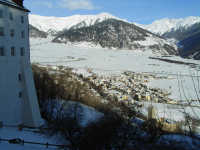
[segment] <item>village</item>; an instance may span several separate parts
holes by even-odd
[[[192,130],[192,132],[199,132],[199,121],[189,116],[188,120],[177,120],[171,116],[173,118],[163,117],[159,117],[158,113],[158,109],[154,105],[158,104],[163,105],[163,104],[174,109],[185,107],[192,107],[190,108],[197,107],[186,103],[180,102],[169,98],[171,93],[169,91],[158,88],[151,88],[148,84],[150,80],[164,79],[168,77],[163,77],[145,73],[144,74],[127,71],[119,75],[113,75],[109,76],[98,75],[94,73],[90,70],[88,70],[91,75],[87,77],[83,81],[90,81],[98,87],[103,90],[103,94],[105,99],[118,102],[118,103],[122,103],[131,108],[135,108],[136,106],[141,115],[140,109],[147,109],[147,114],[144,116],[139,115],[138,119],[144,121],[154,119],[162,126],[162,130],[173,133],[180,133]],[[188,128],[191,124],[191,129]],[[98,91],[97,89],[97,93],[99,93]],[[169,113],[171,112],[166,112]]]
[[[140,102],[145,101],[158,103],[177,104],[177,102],[167,97],[171,94],[170,93],[169,91],[158,88],[152,88],[148,86],[148,83],[150,79],[161,79],[155,75],[137,73],[128,71],[125,72],[119,75],[105,76],[99,76],[93,72],[91,76],[90,76],[86,78],[97,86],[100,86],[108,96],[115,97],[115,100],[119,102],[123,101],[128,104],[134,104],[136,100]]]

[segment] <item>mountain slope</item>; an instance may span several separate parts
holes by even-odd
[[[180,55],[183,57],[192,58],[200,60],[200,32],[187,38],[179,43],[182,47],[180,51]]]
[[[100,13],[102,14],[94,15],[75,15],[67,17],[51,17],[35,15],[29,15],[30,24],[35,27],[42,31],[54,34],[65,29],[75,28],[80,27],[85,27],[90,26],[103,21],[107,19],[113,18],[118,19],[120,19],[110,14],[106,13]]]
[[[172,46],[167,42],[163,39],[158,36],[155,35],[150,32],[143,29],[133,24],[132,24],[122,21],[114,19],[109,19],[100,23],[92,25],[93,26],[79,28],[77,29],[73,29],[64,31],[58,36],[53,40],[53,42],[64,43],[70,43],[85,42],[92,43],[96,45],[100,45],[102,47],[116,48],[119,49],[146,50],[150,49],[154,52],[156,53],[167,54],[176,54],[176,48]]]
[[[194,23],[196,24],[189,26],[191,27],[184,28],[186,27],[181,27],[176,30],[172,30],[169,32],[164,33],[162,36],[164,36],[166,38],[173,38],[177,40],[177,41],[181,41],[194,35],[200,33],[200,22],[198,23]]]
[[[29,36],[33,38],[47,38],[47,35],[49,35],[45,32],[41,31],[35,27],[31,25],[29,25]]]

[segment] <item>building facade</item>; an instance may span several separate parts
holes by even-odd
[[[30,62],[30,57],[29,34],[29,24],[28,17],[29,11],[23,5],[23,0],[0,0],[0,121],[7,125],[17,125],[22,124],[27,126],[36,127],[40,126],[42,121],[37,100],[36,92],[35,90],[32,72]]]

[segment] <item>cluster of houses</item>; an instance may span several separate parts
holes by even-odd
[[[167,91],[162,89],[156,88],[152,88],[148,86],[148,83],[150,79],[157,79],[157,77],[153,75],[149,74],[136,73],[127,71],[119,75],[111,76],[99,76],[93,73],[93,75],[88,77],[88,79],[96,85],[102,87],[102,88],[106,94],[112,97],[116,97],[115,100],[122,102],[131,106],[137,101],[141,102],[142,101],[147,101],[157,103],[176,104],[174,105],[178,104],[177,102],[169,98],[170,92]],[[162,124],[162,130],[167,132],[176,133],[177,133],[188,130],[188,125],[187,123],[186,125],[184,121],[175,122],[177,121],[168,122],[165,118],[158,118],[157,114],[157,110],[153,106],[149,106],[147,119],[156,119],[158,124]],[[191,128],[193,132],[196,132],[196,127],[195,121],[192,121],[192,128]]]
[[[157,76],[138,73],[131,72],[127,71],[119,75],[107,76],[99,76],[93,73],[89,78],[88,76],[88,80],[96,85],[101,87],[107,95],[113,96],[118,101],[126,101],[130,103],[134,103],[136,101],[150,101],[158,103],[176,103],[167,97],[171,94],[167,91],[162,89],[149,87],[148,84],[150,78],[157,78],[155,77]]]

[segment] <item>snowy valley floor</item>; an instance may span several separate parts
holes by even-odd
[[[70,45],[54,43],[49,42],[49,39],[31,39],[31,63],[38,63],[45,66],[51,66],[55,67],[60,65],[69,67],[73,68],[76,73],[84,75],[86,77],[91,75],[91,72],[96,74],[99,76],[112,76],[119,75],[124,72],[127,71],[150,75],[155,75],[157,78],[149,78],[146,85],[151,88],[160,88],[165,90],[171,93],[168,98],[172,99],[175,104],[179,103],[184,104],[188,104],[188,99],[194,107],[168,106],[169,105],[155,104],[155,105],[158,110],[158,116],[161,117],[170,118],[176,121],[184,120],[184,115],[185,111],[197,119],[199,119],[200,108],[198,107],[200,104],[198,100],[200,96],[199,92],[200,88],[199,74],[200,62],[195,60],[183,59],[177,56],[163,57],[158,54],[152,54],[151,50],[143,52],[142,50],[123,50],[103,49],[90,44],[84,43],[79,44],[81,45]],[[183,62],[183,64],[177,63],[171,63],[163,61],[156,59],[150,59],[150,57],[163,58],[165,59]],[[142,110],[146,115],[146,108]]]

